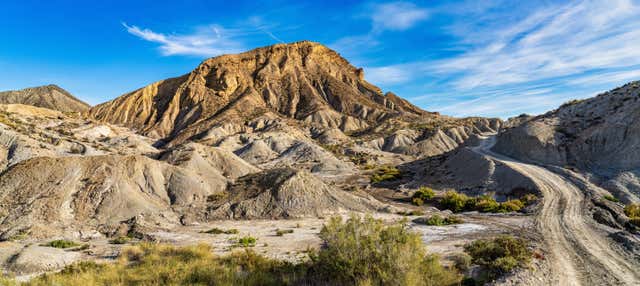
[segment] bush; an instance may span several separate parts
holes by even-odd
[[[499,212],[500,208],[500,203],[499,203],[493,198],[487,195],[483,195],[473,200],[475,201],[472,201],[468,204],[470,209],[474,209],[481,212],[487,212],[492,213]]]
[[[624,209],[625,214],[629,217],[632,218],[636,217],[640,217],[640,204],[638,203],[634,203],[627,205]]]
[[[630,218],[630,223],[636,226],[640,227],[640,204],[636,203],[634,203],[626,206],[624,209],[625,214]]]
[[[379,183],[385,181],[396,180],[402,177],[400,170],[395,167],[391,166],[381,166],[376,169],[371,176],[371,182],[375,183]]]
[[[290,229],[284,230],[276,229],[276,235],[279,236],[283,236],[285,234],[289,234],[294,232],[294,230]]]
[[[498,212],[515,212],[520,211],[523,207],[524,209],[525,204],[519,200],[510,200],[499,204],[501,205],[500,206]]]
[[[464,246],[464,251],[471,256],[473,263],[478,265],[487,270],[489,279],[494,279],[501,275],[509,272],[518,267],[525,267],[530,261],[532,254],[528,248],[524,240],[510,236],[500,236],[493,239],[480,239]]]
[[[457,224],[461,223],[464,221],[460,218],[455,216],[451,216],[445,217],[444,218],[437,214],[434,214],[425,221],[425,224],[428,225],[439,226]]]
[[[254,247],[256,244],[257,239],[253,237],[249,236],[244,236],[246,237],[239,238],[238,241],[238,246],[245,247]]]
[[[225,230],[217,228],[213,228],[205,231],[200,232],[202,233],[213,234],[237,234],[240,232],[236,229],[231,229]]]
[[[458,193],[454,191],[447,191],[444,195],[440,202],[441,205],[446,209],[448,209],[454,212],[459,212],[464,211],[467,204],[470,199],[469,197],[463,194]]]
[[[531,205],[532,204],[538,200],[537,196],[533,194],[529,193],[530,194],[525,194],[524,196],[520,197],[520,201],[524,203],[525,206]]]
[[[458,254],[454,254],[452,258],[453,262],[455,268],[462,272],[464,272],[470,269],[472,261],[472,257],[469,255],[465,253],[456,253]]]
[[[420,206],[425,203],[424,202],[432,200],[434,198],[435,194],[433,190],[429,188],[425,187],[421,187],[413,194],[412,198],[412,202],[416,205]]]
[[[81,245],[75,242],[67,240],[54,240],[42,245],[45,246],[57,248],[60,248],[64,249],[69,248],[81,246]]]
[[[295,265],[284,261],[273,260],[259,255],[249,250],[237,252],[224,257],[217,257],[212,254],[212,249],[207,245],[180,247],[144,243],[132,247],[126,248],[115,263],[98,264],[93,262],[80,262],[66,267],[58,273],[47,274],[33,278],[25,285],[67,285],[74,286],[97,285],[290,285],[305,277],[307,264],[299,264]]]
[[[130,241],[130,238],[125,236],[122,236],[115,238],[109,241],[110,244],[125,244]]]
[[[426,254],[426,250],[419,235],[409,231],[404,223],[387,226],[381,221],[368,216],[361,218],[357,216],[353,216],[345,222],[341,217],[334,217],[323,228],[320,233],[320,238],[324,241],[323,247],[313,259],[316,273],[332,285],[454,285],[458,283],[459,277],[454,271],[446,269],[441,266],[437,257]]]
[[[607,194],[608,195],[604,195],[603,198],[612,202],[620,202],[620,200],[615,197],[611,195]]]

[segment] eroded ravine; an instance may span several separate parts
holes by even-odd
[[[536,221],[536,226],[543,237],[546,245],[547,257],[551,271],[549,281],[554,285],[640,285],[640,276],[638,272],[638,265],[617,250],[609,239],[602,233],[589,224],[590,219],[585,210],[585,197],[582,191],[567,179],[540,166],[520,162],[508,157],[494,153],[489,149],[495,144],[495,136],[485,137],[479,146],[472,148],[475,152],[488,156],[509,166],[532,179],[539,188],[543,196],[543,202]]]

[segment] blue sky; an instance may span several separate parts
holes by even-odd
[[[640,2],[635,0],[566,1],[393,1],[244,1],[144,1],[61,1],[14,1],[3,3],[0,15],[0,91],[52,83],[59,85],[91,104],[103,102],[158,80],[187,73],[205,58],[226,53],[234,53],[276,43],[309,40],[320,42],[336,50],[357,66],[364,67],[366,78],[386,91],[392,91],[425,109],[455,116],[496,116],[505,118],[523,113],[535,114],[549,110],[570,99],[589,97],[640,77]]]

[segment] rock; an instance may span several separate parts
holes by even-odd
[[[11,260],[8,268],[12,271],[18,274],[29,274],[57,270],[73,263],[81,258],[81,254],[79,252],[67,251],[61,249],[36,245],[35,244],[26,247],[15,256]]]

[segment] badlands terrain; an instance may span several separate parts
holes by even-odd
[[[624,207],[640,201],[640,83],[634,82],[586,100],[569,102],[550,112],[536,116],[524,115],[505,121],[495,118],[455,118],[424,110],[364,80],[364,71],[351,65],[337,53],[320,44],[307,41],[266,47],[235,55],[225,55],[205,60],[189,74],[156,82],[91,108],[56,85],[0,92],[0,269],[21,281],[85,260],[112,263],[125,246],[113,240],[126,237],[128,244],[147,241],[179,245],[208,244],[217,255],[232,252],[239,237],[250,235],[258,240],[253,250],[268,257],[295,262],[307,259],[306,250],[323,246],[318,234],[330,217],[365,213],[389,223],[407,220],[408,228],[419,233],[429,252],[439,254],[445,265],[452,265],[468,243],[505,234],[523,238],[534,255],[530,264],[505,273],[491,283],[503,285],[640,285],[640,239],[637,226]],[[445,201],[452,191],[499,205],[501,209],[450,207]],[[84,245],[75,251],[45,246],[52,240],[74,241]],[[462,221],[448,225],[430,225],[424,222],[434,216],[453,217]],[[532,198],[516,208],[508,208],[510,202]],[[415,195],[432,188],[436,197]],[[234,231],[216,234],[206,233],[213,229]],[[461,275],[473,277],[479,275],[467,269]]]

